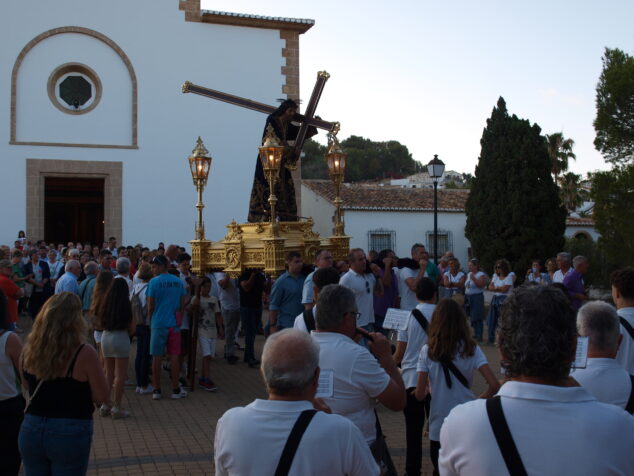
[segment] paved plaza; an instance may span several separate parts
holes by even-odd
[[[170,400],[169,395],[169,383],[167,373],[163,372],[163,399],[155,402],[150,395],[138,395],[132,387],[125,390],[124,405],[132,413],[130,418],[117,421],[94,414],[94,431],[89,470],[89,475],[213,475],[213,440],[216,422],[227,409],[248,404],[255,398],[267,398],[258,369],[249,368],[243,361],[231,366],[223,358],[216,358],[211,366],[212,378],[219,387],[217,392],[208,392],[198,387],[183,400]],[[399,474],[404,474],[405,456],[405,438],[404,419],[401,412],[392,412],[379,406],[378,411],[384,432]],[[489,360],[493,371],[499,375],[499,359],[495,348],[484,344],[482,348]],[[428,454],[428,440],[424,440],[423,475],[432,475],[432,470]],[[476,393],[482,392],[485,387],[483,378],[476,372],[474,387]],[[258,335],[256,341],[256,355],[260,355],[265,337]],[[30,326],[30,318],[20,317],[20,324],[27,331]],[[134,381],[133,364],[131,360],[130,377]],[[216,353],[222,355],[222,341]]]

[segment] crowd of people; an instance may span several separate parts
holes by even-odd
[[[190,272],[190,256],[177,245],[118,247],[114,236],[100,246],[70,242],[65,246],[28,241],[21,235],[13,248],[0,247],[0,416],[5,423],[0,431],[0,474],[17,474],[22,463],[27,474],[86,474],[90,449],[93,413],[117,420],[131,416],[123,404],[130,357],[134,359],[136,393],[162,399],[161,372],[168,369],[171,399],[186,398],[187,354],[200,353],[199,387],[211,392],[218,388],[213,379],[217,340],[224,340],[224,360],[236,366],[239,334],[244,336],[243,362],[251,368],[259,367],[270,398],[228,411],[217,423],[214,445],[215,474],[396,474],[375,407],[379,403],[391,411],[403,412],[406,441],[406,473],[421,474],[424,426],[428,419],[431,462],[436,474],[527,474],[634,474],[634,460],[627,450],[634,440],[634,267],[612,273],[612,304],[589,300],[583,280],[589,264],[586,258],[561,252],[542,267],[535,259],[520,285],[507,260],[499,259],[489,278],[476,259],[469,260],[466,271],[450,252],[434,263],[421,243],[412,245],[410,257],[398,259],[391,249],[365,255],[364,249],[351,249],[347,259],[335,262],[330,251],[320,249],[309,267],[298,252],[288,253],[286,272],[274,280],[259,270],[245,270],[237,279],[218,271],[198,278]],[[484,339],[499,346],[503,378],[498,381],[480,346]],[[391,334],[382,324],[390,307],[411,311],[399,332]],[[587,362],[580,368],[574,365],[578,335],[588,339]],[[488,389],[477,399],[471,389],[476,370],[484,378]],[[33,324],[23,343],[17,317],[28,312]],[[267,335],[260,363],[254,345],[258,332]],[[133,337],[136,341],[136,355],[131,355]]]

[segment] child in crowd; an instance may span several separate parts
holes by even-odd
[[[195,297],[192,298],[191,305],[199,307],[198,334],[198,342],[202,356],[202,366],[201,377],[198,384],[207,391],[216,391],[217,387],[210,378],[210,363],[215,354],[215,348],[217,337],[223,338],[224,328],[218,300],[215,296],[210,295],[212,285],[211,280],[207,277],[202,278]]]
[[[480,398],[490,398],[498,391],[499,384],[489,366],[484,354],[472,337],[466,316],[461,306],[452,299],[442,299],[434,310],[428,334],[428,343],[422,347],[417,367],[418,378],[414,394],[417,400],[421,401],[427,397],[429,385],[431,388],[431,403],[429,425],[430,455],[434,468],[434,474],[438,475],[438,459],[440,447],[440,429],[445,418],[454,407],[475,398],[470,386],[476,369],[481,373],[488,385],[488,389]]]

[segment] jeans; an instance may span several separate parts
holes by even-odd
[[[26,414],[19,433],[18,444],[23,460],[25,476],[53,475],[58,476],[77,476],[86,474],[88,466],[93,430],[93,421],[89,420],[58,418],[46,418]]]
[[[137,345],[137,349],[135,361],[135,369],[137,386],[144,388],[148,386],[151,366],[150,345],[150,336],[151,334],[150,327],[145,325],[137,325],[136,329]]]
[[[227,309],[222,311],[222,316],[224,321],[225,331],[225,357],[232,356],[234,352],[235,342],[235,336],[240,320],[240,309],[232,310]]]
[[[254,349],[254,344],[259,322],[261,326],[262,308],[253,308],[241,307],[240,312],[241,314],[242,326],[245,333],[245,346],[244,361],[248,362],[252,360],[256,360]]]
[[[465,310],[470,319],[471,326],[473,327],[475,336],[477,340],[481,340],[483,333],[484,307],[484,298],[483,293],[478,293],[474,294],[469,294],[465,295]]]
[[[25,401],[21,394],[17,396],[0,402],[0,474],[4,476],[12,476],[17,475],[20,469],[21,459],[18,447],[18,436],[24,416],[23,409],[24,411]]]
[[[422,459],[423,427],[424,428],[425,417],[429,415],[431,398],[429,394],[423,401],[418,401],[411,393],[414,388],[407,388],[406,395],[407,399],[406,406],[403,411],[405,419],[406,433],[406,472],[408,476],[419,476],[421,471]]]
[[[493,297],[491,303],[487,321],[488,333],[488,342],[492,345],[495,341],[495,335],[497,327],[500,310],[500,308],[507,296],[505,295],[498,295]]]

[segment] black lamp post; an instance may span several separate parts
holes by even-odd
[[[437,155],[434,155],[434,159],[427,164],[428,173],[433,182],[434,190],[434,264],[438,265],[438,238],[437,215],[437,191],[438,183],[444,173],[445,165],[438,157]]]

